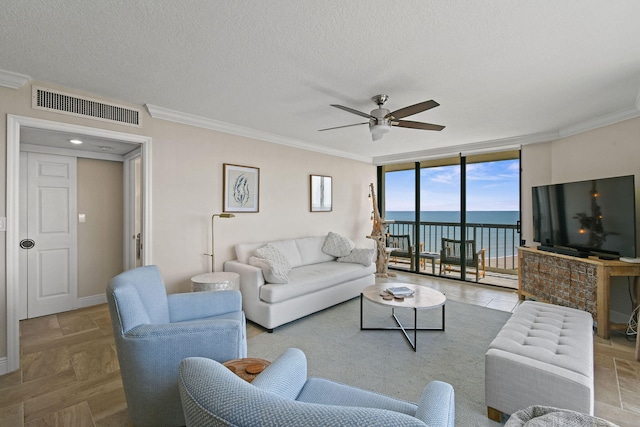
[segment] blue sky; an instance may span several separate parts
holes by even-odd
[[[467,211],[519,211],[519,160],[512,160],[482,163],[467,164]],[[421,211],[459,211],[460,169],[458,165],[432,168],[422,168],[421,173]],[[414,211],[414,170],[386,173],[386,211]]]

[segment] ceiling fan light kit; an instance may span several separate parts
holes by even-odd
[[[436,101],[430,100],[399,109],[392,112],[388,109],[382,107],[389,98],[387,95],[381,94],[371,98],[373,102],[377,104],[378,108],[374,109],[368,114],[341,105],[331,104],[331,106],[369,119],[369,127],[373,141],[381,139],[384,134],[389,132],[392,126],[404,127],[414,129],[441,131],[445,126],[427,123],[399,120],[400,119],[425,111],[440,105]],[[359,125],[368,123],[360,123],[323,129],[319,131],[331,130]]]

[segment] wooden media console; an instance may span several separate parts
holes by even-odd
[[[611,277],[620,276],[635,277],[634,284],[635,289],[633,305],[637,305],[639,288],[637,284],[637,279],[640,275],[640,264],[630,263],[614,260],[604,260],[592,257],[588,258],[582,258],[542,251],[532,248],[519,247],[518,252],[518,264],[519,298],[523,300],[528,297],[545,302],[579,309],[591,313],[597,325],[597,336],[608,340],[611,326],[610,320],[610,289]]]

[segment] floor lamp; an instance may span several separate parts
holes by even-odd
[[[211,271],[215,273],[215,259],[214,250],[215,252],[214,246],[215,248],[214,239],[214,219],[215,217],[226,218],[234,218],[235,216],[234,214],[226,213],[222,213],[218,214],[213,214],[211,218],[211,245],[212,245],[210,254],[206,254],[204,255],[211,256]]]

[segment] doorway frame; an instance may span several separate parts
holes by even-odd
[[[136,262],[135,258],[137,246],[132,241],[132,233],[135,233],[135,191],[136,175],[134,170],[135,166],[135,159],[140,158],[142,163],[143,157],[141,148],[138,148],[124,155],[123,161],[124,183],[123,193],[124,197],[124,216],[123,221],[124,227],[124,234],[123,267],[125,271],[136,267]],[[141,221],[143,220],[145,209],[141,199]],[[145,254],[143,249],[141,252],[141,263],[144,265]],[[141,177],[142,185],[144,185],[145,178]],[[144,241],[141,246],[144,248]],[[142,192],[144,196],[144,188]],[[145,226],[141,223],[141,227]],[[141,170],[143,165],[141,164]]]
[[[106,138],[133,144],[139,144],[142,156],[143,197],[142,201],[143,209],[143,242],[145,249],[143,257],[143,266],[152,263],[151,242],[151,137],[53,121],[9,114],[7,118],[7,145],[6,214],[7,218],[6,245],[6,276],[7,356],[6,371],[11,372],[19,369],[20,365],[18,308],[19,300],[19,253],[18,249],[19,233],[19,203],[20,163],[19,159],[20,151],[20,131],[23,126],[38,129],[73,133]]]

